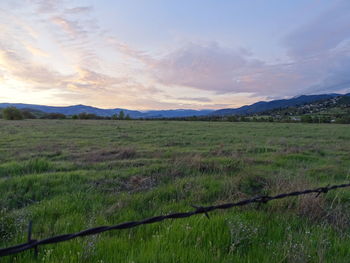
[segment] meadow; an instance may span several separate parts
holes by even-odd
[[[111,225],[166,213],[192,210],[191,205],[207,205],[235,201],[263,194],[273,194],[341,183],[350,182],[350,125],[287,123],[251,123],[168,121],[58,120],[36,120],[8,121],[0,120],[0,248],[26,242],[28,222],[33,221],[33,239],[40,239],[60,234],[74,232],[99,225]],[[318,196],[310,195],[274,201],[264,205],[253,205],[210,213],[210,220],[201,215],[118,231],[113,231],[52,245],[40,246],[37,259],[31,251],[1,258],[1,262],[206,262],[349,262],[350,252],[350,189],[341,189]]]

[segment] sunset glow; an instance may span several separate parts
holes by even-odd
[[[280,1],[276,0],[262,1],[208,1],[132,0],[128,1],[58,0],[1,0],[0,8],[0,102],[64,105],[83,104],[106,108],[125,108],[141,110],[152,109],[175,109],[179,108],[210,109],[236,107],[262,100],[290,97],[305,94],[350,92],[350,2],[345,0],[334,1],[314,0]]]

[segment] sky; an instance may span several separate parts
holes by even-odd
[[[259,101],[293,97],[305,94],[342,93],[350,92],[350,0],[296,0],[290,1],[270,0],[59,0],[0,0],[0,102],[25,103],[59,106],[82,104],[104,108],[125,108],[138,110],[161,109],[208,109],[233,108]]]

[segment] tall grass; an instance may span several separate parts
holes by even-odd
[[[29,220],[33,220],[33,237],[38,239],[101,225],[108,225],[176,211],[188,211],[193,205],[205,205],[237,200],[261,194],[274,194],[330,184],[348,182],[350,174],[350,131],[347,125],[322,125],[261,123],[242,123],[110,121],[33,120],[21,122],[0,121],[0,248],[26,241],[26,233]],[[253,205],[226,211],[214,212],[209,221],[203,216],[138,227],[134,229],[111,232],[52,245],[40,247],[38,260],[29,252],[3,258],[1,262],[240,262],[347,262],[350,255],[350,194],[349,190],[340,190],[315,198],[294,198],[276,201],[261,206]]]

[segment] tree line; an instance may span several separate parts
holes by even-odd
[[[60,113],[45,113],[41,112],[34,114],[31,110],[27,109],[19,109],[15,107],[8,107],[1,110],[0,113],[0,118],[7,120],[12,120],[35,119],[72,119],[95,120],[101,119],[118,120],[130,120],[131,118],[129,114],[126,114],[122,111],[110,117],[108,116],[99,116],[95,114],[83,112],[78,114],[71,115],[67,115]]]
[[[151,120],[184,121],[211,121],[215,122],[219,121],[234,122],[273,122],[296,123],[300,122],[305,123],[331,123],[350,124],[350,114],[322,115],[312,115],[306,114],[297,118],[293,116],[257,116],[241,116],[237,115],[223,116],[213,116],[209,115],[205,116],[178,117],[174,118],[139,118],[139,120]],[[99,116],[95,114],[83,112],[75,115],[67,115],[60,113],[45,113],[41,112],[37,115],[27,109],[19,109],[15,107],[7,107],[0,112],[0,117],[7,120],[39,119],[70,119],[93,120],[131,120],[130,114],[126,114],[122,111],[111,116]]]

